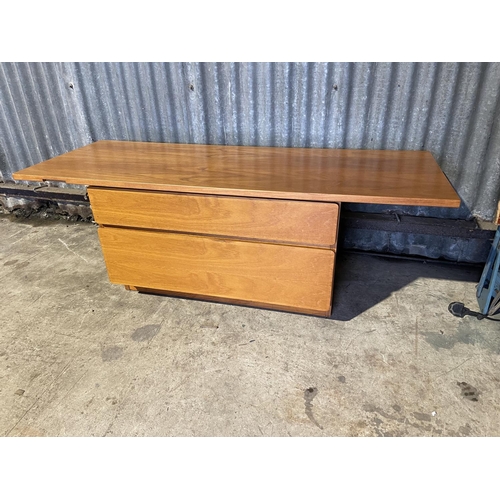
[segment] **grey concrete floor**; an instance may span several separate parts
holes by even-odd
[[[328,319],[249,308],[135,293],[108,282],[95,225],[57,221],[18,221],[4,215],[0,219],[1,330],[0,335],[0,432],[8,436],[500,436],[500,324],[451,316],[446,307],[452,301],[461,301],[476,310],[475,287],[480,275],[480,268],[347,254],[338,257],[333,316]]]

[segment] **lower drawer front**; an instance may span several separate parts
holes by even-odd
[[[99,235],[109,276],[111,282],[144,288],[231,300],[252,304],[325,315],[330,312],[335,251],[328,249],[308,248],[189,235],[156,231],[104,227],[99,229]]]

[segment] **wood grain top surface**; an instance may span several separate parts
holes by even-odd
[[[14,174],[14,179],[32,181],[61,181],[72,184],[163,191],[306,200],[459,207],[460,199],[430,153],[423,151],[393,151],[200,145],[115,141],[99,141],[27,168]]]

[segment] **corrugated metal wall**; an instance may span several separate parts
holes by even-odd
[[[378,212],[395,211],[406,214],[456,218],[474,216],[491,221],[495,213],[500,191],[500,63],[132,63],[2,63],[0,67],[0,169],[3,180],[11,180],[13,172],[100,139],[243,145],[378,149],[423,149],[430,150],[464,201],[460,210],[419,207],[393,207],[354,204],[350,210]]]

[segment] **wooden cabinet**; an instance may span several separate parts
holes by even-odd
[[[330,314],[338,223],[338,205],[334,203],[223,196],[197,195],[151,191],[99,188],[89,188],[88,192],[96,222],[100,225],[99,236],[110,281],[136,290],[230,302],[326,316]]]
[[[340,208],[340,202],[377,203],[458,207],[461,201],[429,152],[417,151],[367,151],[291,148],[246,147],[100,141],[16,173],[14,179],[36,181],[53,180],[89,186],[88,191],[110,280],[132,290],[211,300],[326,316],[330,315]]]

